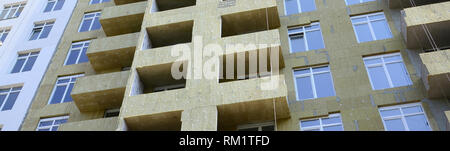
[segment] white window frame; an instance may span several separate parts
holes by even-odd
[[[360,42],[357,31],[356,30],[355,25],[366,24],[368,24],[371,35],[373,39],[372,41],[382,40],[384,39],[377,39],[375,35],[375,32],[372,25],[372,22],[383,20],[385,20],[385,21],[388,26],[388,30],[390,34],[391,32],[391,36],[390,38],[392,38],[392,32],[390,28],[391,28],[387,19],[384,13],[385,12],[377,12],[379,13],[374,13],[362,15],[358,15],[356,16],[350,17],[350,20],[352,23],[353,30],[356,37],[358,43],[363,43],[361,42]],[[368,17],[373,16],[380,15],[381,13],[383,16],[384,17],[380,19],[370,20],[370,18]],[[366,20],[361,22],[353,23],[352,19],[356,19],[357,18],[365,18]],[[371,41],[367,41],[365,42],[369,42]],[[388,39],[390,39],[389,38],[385,38]]]
[[[359,0],[359,3],[356,3],[358,4],[365,3],[367,3],[362,0]],[[346,5],[349,6],[351,6],[348,4],[348,0],[345,0]],[[375,0],[368,0],[370,1],[366,1],[368,2],[377,1]],[[352,4],[352,5],[356,5],[356,4]]]
[[[288,28],[288,35],[289,49],[290,53],[294,53],[293,51],[292,48],[291,35],[299,34],[303,34],[304,39],[305,47],[306,50],[304,52],[310,51],[308,43],[308,41],[306,33],[308,32],[319,31],[322,37],[322,43],[324,44],[324,48],[325,48],[325,44],[323,34],[321,30],[320,22],[315,22],[308,25],[295,27]],[[313,25],[317,25],[320,26],[316,29],[306,30],[305,27],[311,26],[315,26]],[[289,32],[289,30],[293,30],[294,29],[302,29],[300,30],[292,32]],[[295,53],[299,53],[300,52],[295,52]]]
[[[10,31],[10,29],[0,29],[0,38],[4,36],[6,34],[8,36]],[[6,40],[2,41],[0,39],[0,45],[1,47],[1,43],[5,43],[3,42],[7,40],[6,39],[8,37],[4,37],[6,38],[4,39]]]
[[[64,120],[64,119],[68,120],[69,118],[69,116],[62,116],[58,117],[48,118],[40,119],[37,126],[36,131],[39,131],[41,129],[46,129],[48,128],[50,132],[53,126],[58,126],[58,130],[59,129],[61,125],[55,125],[55,121],[60,120]],[[43,122],[49,122],[47,121],[52,121],[52,125],[40,127],[38,126]]]
[[[408,116],[418,115],[423,114],[425,117],[427,124],[432,132],[432,130],[433,130],[430,124],[429,120],[425,111],[423,107],[422,103],[418,102],[419,103],[414,103],[398,105],[385,107],[379,108],[379,113],[382,120],[385,131],[388,131],[385,122],[385,120],[400,119],[401,119],[402,122],[406,131],[410,131],[410,130],[406,121],[405,117]],[[393,110],[398,108],[401,114],[401,115],[392,116],[384,117],[381,115],[381,111],[388,110]],[[419,112],[411,114],[404,114],[403,112],[403,108],[413,107],[415,106],[419,106],[422,110],[422,112]]]
[[[4,18],[0,18],[0,20],[3,20],[15,18],[19,17],[20,16],[16,16],[20,9],[22,8],[22,9],[19,14],[20,15],[24,9],[24,8],[26,4],[27,3],[24,3],[20,4],[13,5],[7,6],[6,5],[2,11],[0,11],[0,15],[6,8],[7,7],[10,7],[6,9],[8,9],[8,11],[5,15]],[[10,18],[7,17],[12,13],[14,13],[12,17]],[[16,8],[14,12],[12,12],[12,8],[13,9]]]
[[[298,5],[297,4],[298,10],[299,12],[297,14],[303,13],[302,8],[301,10],[301,5],[300,0],[296,0]],[[284,8],[285,8],[284,11],[285,15],[289,15],[287,13],[286,0],[283,0]],[[316,6],[315,0],[312,0],[314,4],[314,5],[316,8],[315,9],[317,10],[317,4]]]
[[[80,25],[79,26],[78,32],[81,32],[81,30],[85,21],[85,20],[90,19],[92,19],[92,21],[90,25],[89,24],[89,29],[87,31],[83,31],[83,32],[87,32],[92,31],[92,28],[95,22],[95,18],[97,17],[100,18],[101,16],[101,11],[96,11],[98,12],[93,12],[84,14]],[[86,18],[87,15],[91,15],[94,14],[94,16],[90,17],[88,17]]]
[[[17,87],[4,88],[0,88],[1,91],[2,90],[8,89],[10,90],[6,91],[1,92],[0,90],[0,96],[1,95],[5,95],[6,94],[5,100],[1,103],[3,104],[0,104],[0,112],[3,111],[4,106],[6,103],[11,93],[19,92],[19,96],[23,88],[23,86],[15,86]],[[16,98],[15,102],[16,102],[18,98]]]
[[[336,93],[333,77],[330,66],[329,65],[325,65],[323,66],[317,66],[305,68],[295,69],[291,71],[293,71],[294,83],[296,95],[296,100],[298,101],[302,101],[315,99],[319,98],[317,96],[317,91],[315,85],[314,79],[314,75],[318,74],[329,73],[330,73],[332,85],[335,95]],[[310,77],[311,82],[313,91],[313,98],[303,99],[305,100],[300,100],[298,94],[297,78],[301,78],[304,77]],[[323,67],[329,67],[330,69],[330,70],[327,71],[313,72],[314,67],[315,68],[320,68]],[[309,73],[301,74],[297,75],[296,76],[295,71],[302,70],[306,70],[304,69],[309,69]]]
[[[274,126],[274,131],[276,131],[275,124],[275,122],[273,121],[270,122],[260,123],[249,124],[239,125],[237,128],[238,131],[244,129],[254,128],[258,128],[258,131],[262,131],[262,127],[269,126]]]
[[[55,21],[48,21],[44,23],[35,23],[31,33],[28,39],[29,39],[29,41],[37,40],[42,39],[41,37],[43,32],[46,26],[47,27],[52,26],[52,30],[55,23]],[[35,30],[38,30],[36,29],[41,29],[39,33],[39,34],[36,39],[31,39]],[[48,36],[50,36],[51,30],[50,31]]]
[[[344,130],[344,126],[342,121],[342,117],[340,113],[337,113],[333,114],[329,114],[328,116],[324,117],[315,118],[300,120],[299,124],[301,132],[302,131],[306,131],[320,129],[320,131],[324,131],[324,127],[328,127],[341,125],[343,130]],[[322,121],[323,118],[332,118],[335,117],[340,117],[341,122],[339,123],[327,124],[323,124]],[[301,124],[302,121],[312,121],[314,120],[319,120],[320,125],[306,127],[302,127]]]
[[[77,81],[79,77],[83,77],[85,75],[83,74],[77,74],[79,75],[66,76],[62,77],[58,77],[53,88],[50,99],[49,99],[47,104],[49,104],[50,106],[51,101],[53,98],[55,94],[54,94],[56,90],[56,89],[58,86],[67,85],[67,87],[65,89],[64,93],[62,97],[62,101],[61,99],[59,103],[56,104],[64,103],[63,102],[65,97],[66,97],[68,89],[70,85],[70,84],[74,83],[75,85],[76,81],[72,81],[72,78],[77,78],[77,79]],[[64,80],[62,79],[69,79],[69,82],[63,83],[58,84],[59,79],[60,80]]]
[[[371,84],[372,90],[377,90],[377,89],[374,88],[374,84],[369,71],[369,68],[372,67],[382,66],[386,76],[389,84],[389,88],[395,88],[395,86],[394,86],[389,72],[387,68],[386,64],[398,63],[402,63],[405,69],[407,75],[408,81],[408,85],[412,85],[413,83],[410,77],[408,76],[410,75],[406,66],[403,60],[403,59],[402,55],[398,52],[397,53],[393,53],[381,55],[366,57],[363,58],[363,60],[369,80]],[[367,60],[371,60],[373,59],[380,59],[383,61],[380,63],[367,65],[365,62]],[[388,62],[387,61],[386,63],[384,58],[388,57],[392,57],[393,56],[400,56],[401,58],[401,60],[397,60]],[[382,90],[383,89],[378,89],[378,90]],[[386,89],[388,89],[387,87]]]
[[[41,51],[38,51],[34,52],[30,52],[26,53],[18,54],[18,59],[17,57],[16,62],[13,67],[13,70],[17,62],[17,60],[24,59],[25,59],[24,63],[23,63],[22,67],[21,67],[19,72],[16,72],[18,73],[25,72],[23,70],[27,63],[30,57],[32,57],[36,56],[38,59],[40,52]],[[36,58],[34,65],[35,63],[36,65],[37,60]],[[14,73],[12,73],[12,70],[11,72],[12,74],[16,74]],[[21,56],[22,55],[24,56]]]
[[[106,0],[99,0],[99,3],[93,3],[93,0],[90,0],[89,5],[97,4],[106,3],[104,1]],[[110,2],[112,1],[107,1]]]
[[[89,48],[91,41],[92,40],[86,40],[88,41],[84,41],[73,43],[71,44],[70,49],[66,57],[66,59],[64,63],[64,65],[67,65],[67,63],[69,59],[70,55],[72,51],[77,50],[72,47],[75,45],[81,44],[84,45],[80,48],[78,49],[80,49],[80,53],[79,53],[75,63],[73,64],[79,64],[79,60],[81,57],[82,53],[84,49],[85,48]]]

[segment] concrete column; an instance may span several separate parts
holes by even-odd
[[[194,109],[184,110],[182,113],[181,119],[182,123],[181,131],[217,131],[218,115],[217,107],[215,106],[202,106],[204,107],[192,108]]]

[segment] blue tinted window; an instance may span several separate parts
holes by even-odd
[[[2,109],[2,111],[11,110],[13,107],[15,103],[18,96],[19,96],[19,92],[12,92],[14,93],[10,93]]]
[[[52,99],[50,103],[51,104],[56,104],[60,103],[63,97],[64,93],[66,89],[66,86],[57,86],[55,91],[54,91]]]
[[[84,42],[80,42],[72,44],[71,48],[67,57],[65,65],[77,64],[80,63],[87,62],[89,61],[87,56],[86,53],[88,49],[90,42],[91,41],[82,41]]]
[[[16,73],[20,72],[26,60],[27,59],[18,59],[16,62],[16,63],[11,73]]]
[[[377,40],[381,40],[385,39],[392,38],[392,34],[390,30],[389,26],[383,13],[374,13],[372,14],[356,16],[352,17],[351,19],[357,39],[359,43]]]
[[[49,104],[55,104],[68,102],[72,102],[73,100],[71,96],[71,92],[73,88],[76,81],[76,78],[83,76],[84,75],[76,75],[72,76],[62,77],[57,80],[55,87],[53,91],[51,99],[49,100]]]
[[[299,13],[308,12],[316,10],[315,0],[285,0],[285,5],[286,15],[290,15]]]

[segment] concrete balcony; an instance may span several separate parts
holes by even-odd
[[[217,106],[218,114],[218,130],[225,130],[232,129],[241,124],[271,120],[275,119],[275,111],[277,120],[290,117],[290,113],[287,101],[287,89],[283,75],[265,77],[224,83],[218,85],[213,91],[204,92],[204,90],[197,90],[188,88],[154,93],[142,94],[128,97],[124,110],[122,114],[127,124],[128,130],[181,130],[181,117],[184,110],[194,109],[200,106]],[[275,81],[270,84],[271,79]]]
[[[254,123],[272,121],[276,118],[277,119],[290,118],[290,113],[287,100],[287,88],[285,83],[285,79],[283,75],[274,75],[274,76],[245,80],[221,83],[217,91],[226,94],[235,94],[231,95],[221,96],[222,103],[217,105],[218,115],[219,113],[218,122],[218,130],[235,130],[238,125],[249,123]],[[271,83],[272,79],[274,83]]]
[[[181,129],[182,122],[181,121],[182,111],[171,111],[173,112],[169,112],[154,114],[152,114],[137,116],[125,118],[123,119],[125,120],[127,125],[128,131],[180,131]]]
[[[256,32],[251,33],[243,34],[227,37],[222,38],[218,43],[219,44],[225,49],[227,45],[232,44],[236,45],[241,44],[245,46],[252,44],[256,46],[256,48],[260,50],[262,49],[279,48],[280,48],[281,45],[280,34],[277,28],[272,30],[264,30]],[[236,53],[255,50],[257,50],[255,49],[249,46],[249,47],[243,47],[243,49],[235,49],[235,51],[229,53]],[[225,54],[229,54],[228,52]]]
[[[59,131],[114,131],[117,129],[118,125],[118,117],[112,117],[110,118],[105,118],[90,120],[83,121],[77,122],[73,122],[62,124],[58,130]]]
[[[389,8],[394,9],[399,9],[404,8],[413,7],[410,0],[388,0],[388,2]],[[430,4],[444,2],[448,0],[414,0],[415,5],[417,6],[426,5]]]
[[[449,59],[450,53],[450,49],[446,50],[425,53],[419,54],[423,64],[422,71],[422,79],[426,87],[428,94],[428,98],[445,98],[449,99],[450,97],[450,57]]]
[[[114,0],[114,3],[117,5],[121,5],[133,3],[142,2],[144,1],[147,2],[147,0]]]
[[[139,32],[142,24],[145,11],[147,7],[147,1],[141,1],[143,2],[129,3],[131,4],[122,5],[111,7],[107,7],[102,11],[102,15],[100,19],[100,23],[101,23],[104,31],[107,36],[114,36],[124,34]]]
[[[72,91],[71,95],[75,103],[79,110],[83,112],[88,111],[95,111],[116,108],[122,107],[121,106],[124,96],[125,89],[129,75],[130,75],[130,71],[123,71],[121,72],[117,72],[83,77],[78,79]]]
[[[130,34],[116,36],[99,39],[95,39],[88,50],[87,55],[94,70],[98,71],[114,69],[119,69],[119,70],[123,67],[127,67],[131,66],[134,56],[134,54],[139,37],[139,33],[134,33]]]
[[[150,27],[147,28],[145,34],[146,34],[144,39],[143,50],[147,49],[151,49],[165,47],[173,46],[177,44],[182,44],[191,43],[192,41],[192,36],[194,21],[190,20],[191,21],[187,21],[170,24],[158,26]]]
[[[275,6],[269,5],[265,7],[267,8],[255,9],[246,11],[236,12],[230,10],[231,13],[222,15],[221,20],[222,18],[222,37],[234,36],[239,35],[269,30],[277,29],[281,26],[276,4]]]
[[[245,55],[245,62],[248,69],[248,66],[250,54],[258,55],[257,60],[265,59],[268,65],[278,63],[279,70],[285,67],[285,65],[282,53],[281,46],[280,34],[277,28],[272,30],[265,30],[257,32],[238,35],[226,37],[222,38],[221,40],[217,42],[223,49],[228,47],[232,48],[234,44],[234,48],[232,51],[228,50],[224,52],[223,57],[223,65],[227,66],[228,62],[226,62],[228,57],[236,58],[235,61],[241,55]],[[259,58],[265,54],[261,53],[266,53],[267,58]],[[235,69],[239,66],[235,65]]]
[[[181,115],[184,108],[194,105],[195,103],[187,104],[188,91],[185,89],[178,89],[176,90],[166,91],[155,93],[150,93],[137,95],[128,97],[127,102],[122,106],[126,109],[122,113],[124,119],[127,125],[127,131],[142,130],[150,131],[163,130],[177,131],[181,130]]]
[[[182,8],[186,7],[195,6],[197,2],[197,0],[153,0],[152,3],[151,8],[152,12],[157,12],[171,10]]]
[[[428,49],[432,48],[431,42],[425,33],[427,27],[435,42],[438,47],[445,47],[450,46],[450,2],[443,2],[434,4],[408,8],[403,11],[402,25],[401,29],[408,48],[413,49]]]
[[[134,59],[134,65],[138,68],[143,68],[151,66],[155,66],[163,64],[167,64],[175,62],[180,58],[177,56],[172,56],[171,52],[174,47],[173,45],[171,46],[167,46],[163,47],[146,49],[141,51],[136,52],[136,55]],[[192,50],[193,50],[193,43],[184,43]]]

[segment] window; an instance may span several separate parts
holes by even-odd
[[[54,24],[54,22],[52,21],[50,22],[48,22],[36,24],[35,25],[33,29],[29,40],[33,40],[47,38],[49,35],[52,28]]]
[[[374,0],[345,0],[345,1],[347,5],[352,5],[362,3],[373,1],[376,1]]]
[[[100,25],[99,19],[101,15],[101,12],[95,12],[93,13],[89,13],[84,15],[83,20],[80,27],[79,32],[91,31],[100,29],[101,27],[101,23]]]
[[[82,74],[78,75],[62,77],[58,78],[58,79],[53,90],[53,92],[49,102],[49,104],[55,104],[69,102],[73,101],[73,100],[70,94],[73,88],[77,78],[84,76],[85,75]]]
[[[16,4],[18,5],[9,6],[5,7],[1,13],[0,16],[0,20],[9,19],[19,17],[25,6],[25,4]]]
[[[301,52],[311,50],[323,49],[325,47],[320,27],[320,23],[312,23],[311,25],[299,27],[292,28],[288,29],[289,40],[290,48],[290,52],[292,53],[297,52]]]
[[[0,29],[0,43],[3,43],[7,37],[10,31],[9,29]]]
[[[238,126],[238,131],[275,131],[275,129],[274,122],[269,122],[265,123],[251,124],[249,124]]]
[[[101,3],[110,2],[110,0],[91,0],[90,3],[91,4],[97,4]]]
[[[382,13],[375,13],[366,15],[362,15],[351,17],[351,19],[357,39],[359,43],[377,40],[387,39],[392,37],[392,35],[388,24],[385,17],[384,13],[380,12]]]
[[[60,117],[50,118],[42,119],[40,120],[38,125],[36,131],[57,131],[61,124],[67,123],[69,116],[62,116],[64,117]]]
[[[334,96],[335,96],[335,92],[334,88],[333,81],[329,66],[325,66],[321,67],[317,67],[297,70],[294,70],[295,86],[297,92],[296,94],[297,100],[305,100],[325,97]]]
[[[285,13],[286,15],[290,15],[299,13],[308,12],[316,10],[316,7],[315,0],[284,0],[285,4]]]
[[[320,118],[309,120],[304,120],[300,121],[300,130],[303,131],[342,131],[344,130],[340,114],[331,114],[327,117]]]
[[[82,41],[84,42],[80,42],[74,43],[72,44],[68,55],[67,56],[66,60],[65,65],[69,65],[82,63],[87,62],[89,61],[86,54],[88,48],[90,43],[90,41]]]
[[[10,110],[12,109],[15,103],[17,98],[18,98],[19,94],[22,89],[21,85],[20,87],[16,87],[3,89],[0,89],[0,107],[1,111],[5,111]]]
[[[402,60],[400,53],[393,53],[395,54],[377,55],[379,56],[366,57],[363,59],[366,67],[373,90],[378,90],[403,86],[412,85],[412,82],[410,78],[406,68]]]
[[[61,10],[65,2],[65,0],[48,0],[48,2],[44,10],[44,12],[49,12],[54,11]]]
[[[31,53],[20,54],[19,53],[18,58],[15,64],[13,69],[12,69],[11,73],[17,73],[22,72],[31,71],[37,59],[40,52],[29,52]]]
[[[409,104],[394,106],[380,108],[379,111],[386,131],[428,131],[432,130],[430,126],[421,104],[419,103],[412,103],[414,104]]]
[[[104,118],[115,117],[119,116],[120,112],[120,109],[108,109],[110,110],[106,110],[104,114]]]

